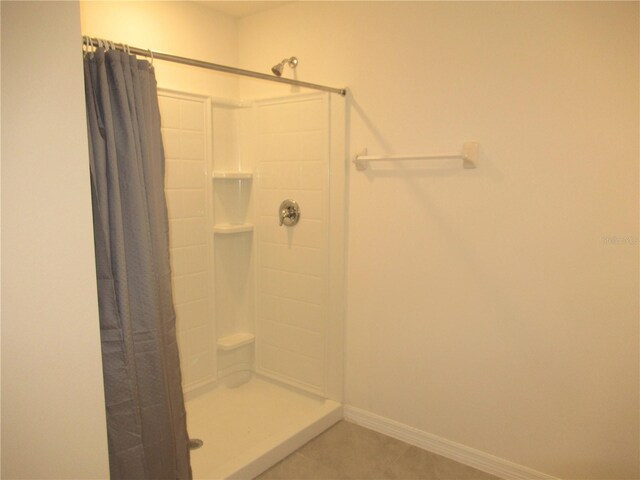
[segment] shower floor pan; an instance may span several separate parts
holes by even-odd
[[[194,480],[215,479],[252,479],[338,421],[342,418],[342,406],[337,402],[306,394],[254,375],[249,381],[233,388],[221,385],[186,402],[188,430],[191,438],[201,439],[204,443],[202,447],[191,451],[191,463]]]

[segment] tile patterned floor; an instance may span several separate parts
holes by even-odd
[[[256,480],[324,480],[353,479],[410,480],[416,479],[443,480],[501,480],[496,477],[381,434],[342,420],[333,427],[314,439],[258,477]]]

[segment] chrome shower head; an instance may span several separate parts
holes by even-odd
[[[284,62],[282,62],[272,67],[272,69],[271,69],[273,74],[279,77],[281,76],[284,68]]]
[[[283,59],[280,63],[272,67],[272,73],[279,77],[282,75],[285,64],[286,64],[291,68],[296,68],[298,61],[297,57],[293,56],[292,57]]]

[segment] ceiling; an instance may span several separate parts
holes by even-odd
[[[204,0],[194,0],[199,3],[219,12],[223,13],[235,18],[241,18],[256,13],[277,7],[290,2],[286,1],[226,1],[220,0],[216,1]]]

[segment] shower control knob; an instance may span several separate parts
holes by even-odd
[[[293,226],[297,224],[300,218],[300,209],[296,201],[289,199],[285,199],[281,204],[279,208],[279,223],[281,227],[283,225],[288,226]]]

